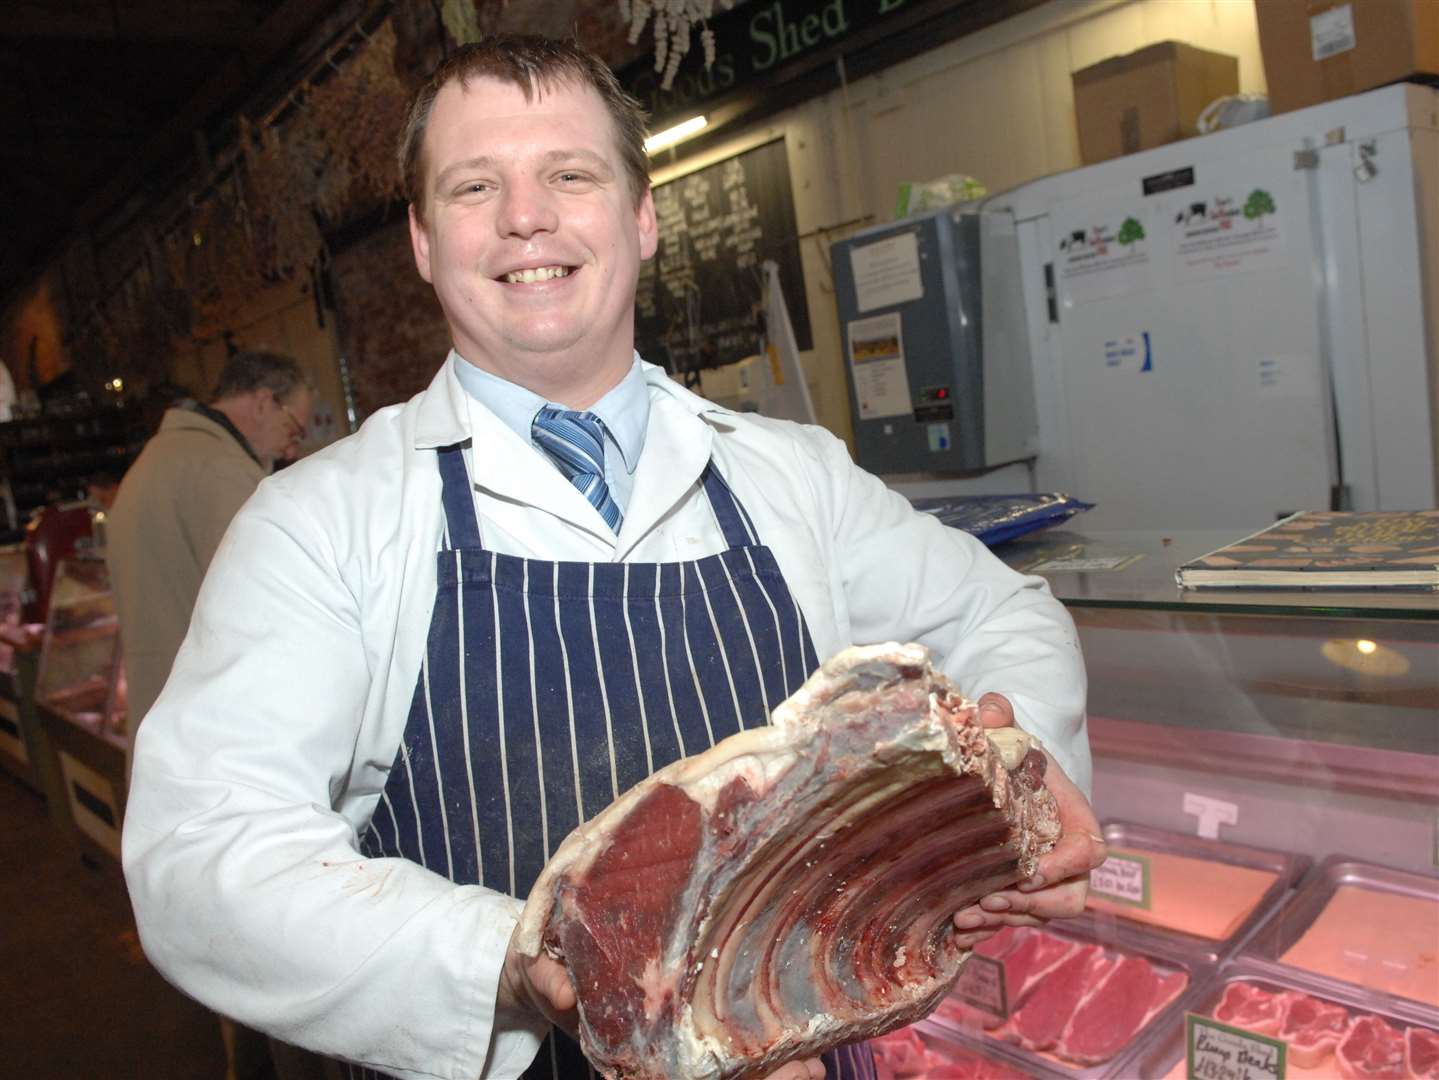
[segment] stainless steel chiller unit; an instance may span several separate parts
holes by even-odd
[[[1035,456],[1038,444],[1032,373],[1019,279],[1018,238],[1010,215],[946,207],[863,231],[832,245],[832,263],[858,461],[878,474],[968,474]]]

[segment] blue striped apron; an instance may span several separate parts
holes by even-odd
[[[438,451],[446,526],[427,648],[401,748],[360,847],[367,857],[404,857],[463,884],[476,884],[524,898],[550,855],[570,832],[653,772],[743,729],[765,724],[771,710],[797,689],[818,664],[812,640],[770,549],[760,544],[749,517],[713,466],[701,478],[728,549],[697,561],[664,563],[551,562],[499,554],[482,548],[471,484],[459,446]],[[571,1038],[553,1031],[524,1075],[527,1080],[570,1080],[597,1075]],[[843,1048],[826,1057],[827,1075],[835,1080],[874,1080],[873,1057],[864,1045]],[[376,1075],[354,1067],[353,1076]]]

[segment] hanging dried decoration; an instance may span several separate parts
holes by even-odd
[[[74,291],[71,348],[76,363],[107,371],[116,357],[124,356],[129,369],[145,376],[151,363],[162,375],[168,360],[191,340],[246,321],[255,297],[271,285],[305,272],[325,255],[322,224],[334,225],[363,216],[396,196],[398,185],[392,150],[403,120],[408,95],[394,72],[395,32],[388,19],[341,61],[332,61],[333,74],[294,90],[287,113],[274,122],[252,123],[241,115],[238,154],[202,194],[190,194],[186,204],[171,208],[167,223],[143,225],[124,239],[126,259],[136,251],[141,256],[115,280],[102,282],[92,256],[68,278]],[[119,260],[102,260],[99,265],[114,266]]]
[[[707,22],[713,13],[715,0],[619,0],[621,17],[629,26],[629,43],[637,43],[646,24],[652,17],[655,46],[655,70],[662,73],[661,89],[671,89],[674,78],[690,47],[693,28],[699,26],[706,70],[713,65],[715,54],[715,37]],[[720,0],[721,9],[728,10],[733,6],[733,0]]]
[[[328,79],[313,89],[293,123],[295,127],[309,129],[297,136],[322,141],[326,151],[313,184],[315,209],[327,223],[334,224],[357,217],[398,195],[398,178],[393,150],[404,121],[407,95],[394,72],[395,30],[387,21]]]
[[[482,30],[476,6],[476,0],[442,0],[440,7],[441,19],[450,37],[458,44],[475,41],[481,36]]]
[[[284,140],[274,125],[257,129],[242,117],[241,123],[248,230],[256,263],[263,276],[271,282],[285,279],[314,259],[323,243],[307,193],[313,192],[323,143],[317,146],[312,140]]]

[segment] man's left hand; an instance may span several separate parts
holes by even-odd
[[[1056,800],[1061,833],[1055,847],[1040,859],[1035,875],[1014,888],[985,896],[978,903],[956,913],[957,944],[969,948],[1007,926],[1039,926],[1051,919],[1074,917],[1083,911],[1087,894],[1089,872],[1103,863],[1108,853],[1096,817],[1086,797],[1047,754],[1045,785]],[[980,698],[978,718],[984,727],[1001,727],[1014,725],[1013,707],[1002,695],[991,693]]]

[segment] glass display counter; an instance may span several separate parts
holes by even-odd
[[[57,569],[52,589],[35,690],[36,709],[55,749],[64,795],[64,815],[78,832],[82,848],[94,847],[118,860],[125,786],[127,733],[124,678],[117,619],[104,560],[96,553],[81,553],[65,559]]]
[[[1388,865],[1431,872],[1439,862],[1439,593],[1399,591],[1181,590],[1173,577],[1180,564],[1239,538],[1239,531],[1095,533],[1055,529],[1001,545],[994,552],[1017,570],[1042,575],[1076,620],[1089,674],[1088,720],[1095,759],[1095,806],[1102,816],[1322,858],[1354,852]]]
[[[1092,533],[1072,529],[1035,534],[994,548],[1011,567],[1045,577],[1073,616],[1086,660],[1094,801],[1111,857],[1092,877],[1087,913],[1040,931],[1007,931],[980,946],[978,972],[898,1044],[936,1071],[949,1060],[985,1059],[983,1075],[1128,1080],[1187,1077],[1381,1075],[1354,1067],[1378,1044],[1388,1056],[1383,1075],[1405,1075],[1403,1053],[1439,1044],[1439,600],[1435,593],[1180,590],[1173,575],[1180,564],[1240,538],[1241,531]],[[1049,956],[1047,974],[1029,978],[1040,956]]]
[[[45,760],[44,736],[34,717],[33,694],[42,627],[23,623],[22,611],[29,582],[25,550],[22,544],[0,546],[0,766],[42,794],[46,789],[41,763]]]

